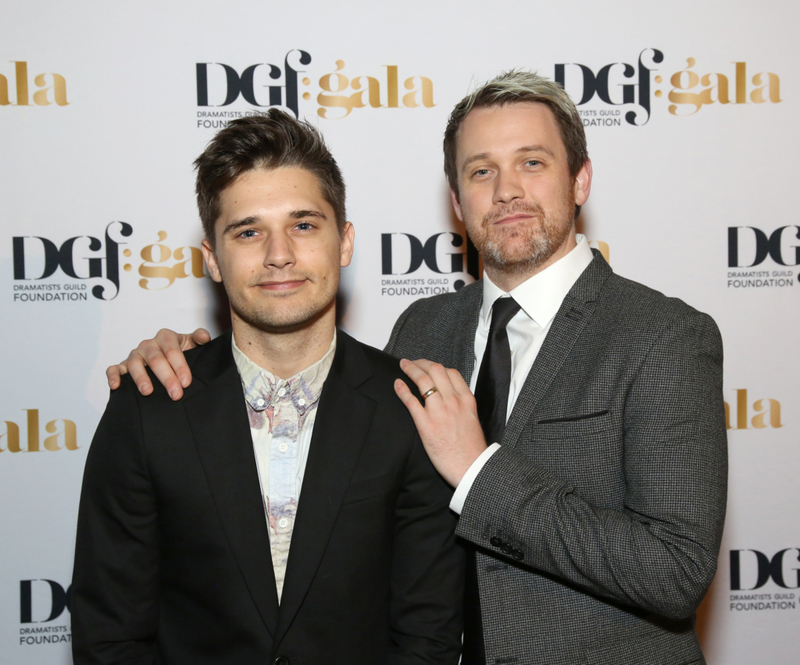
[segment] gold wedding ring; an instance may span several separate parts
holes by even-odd
[[[436,392],[438,392],[438,390],[435,386],[425,392],[422,396],[425,401],[428,397]]]

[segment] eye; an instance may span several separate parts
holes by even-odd
[[[537,166],[541,163],[539,160],[535,159],[531,159],[527,160],[526,164],[530,166]]]
[[[487,176],[490,172],[490,170],[485,168],[481,168],[473,172],[473,177],[483,177]]]
[[[302,231],[308,231],[313,230],[314,226],[311,222],[305,221],[300,221],[295,227],[297,230]]]
[[[244,229],[239,235],[239,237],[246,238],[251,238],[256,236],[257,232],[255,229]]]

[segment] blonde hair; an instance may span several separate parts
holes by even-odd
[[[511,70],[501,74],[462,99],[455,107],[450,116],[445,131],[443,144],[444,154],[444,169],[450,188],[459,197],[456,160],[456,137],[458,130],[471,109],[499,106],[521,102],[532,102],[545,104],[552,112],[560,131],[562,141],[566,149],[570,174],[574,178],[588,159],[588,153],[583,125],[578,112],[572,100],[560,85],[533,72]]]

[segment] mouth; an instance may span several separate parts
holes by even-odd
[[[264,291],[281,292],[291,291],[292,290],[300,287],[308,280],[304,279],[294,279],[292,280],[271,280],[259,282],[256,287]]]
[[[534,216],[529,214],[523,213],[518,213],[505,216],[493,222],[494,225],[510,224],[518,221],[531,219]]]

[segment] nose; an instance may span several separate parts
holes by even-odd
[[[294,264],[295,260],[294,248],[294,244],[291,238],[286,233],[277,232],[270,235],[266,244],[266,251],[263,263],[264,267],[279,270]]]
[[[524,198],[525,194],[519,174],[513,170],[501,170],[496,177],[493,198],[494,204],[507,204],[518,198]]]

